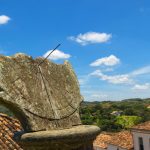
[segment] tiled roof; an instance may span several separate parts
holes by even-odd
[[[132,127],[131,129],[142,130],[149,130],[150,132],[150,121],[149,121],[142,123]]]
[[[122,148],[129,150],[132,150],[133,148],[133,143],[132,134],[128,131],[121,131],[123,132],[113,133],[102,133],[98,136],[97,137],[95,141],[94,142],[94,146],[96,146],[97,148],[97,146],[104,149],[108,149],[107,148],[109,144],[115,145]]]
[[[96,138],[96,139],[93,144],[95,145],[93,146],[97,146],[101,148],[106,149],[108,145],[108,144],[111,140],[112,136],[112,134],[103,132],[104,133],[99,134]]]
[[[18,120],[15,119],[4,114],[1,114],[0,112],[0,150],[22,150],[21,148],[13,139],[14,132],[21,131],[21,126]]]
[[[110,144],[115,145],[122,148],[129,150],[132,150],[133,148],[133,140],[132,135],[130,131],[122,131],[118,133],[117,133],[113,136],[112,137],[111,142],[110,140]]]

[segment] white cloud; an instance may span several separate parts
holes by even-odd
[[[145,66],[141,68],[134,70],[125,74],[120,74],[112,75],[104,73],[104,71],[102,70],[96,70],[90,74],[89,73],[89,77],[94,76],[101,80],[105,81],[112,84],[117,85],[121,84],[126,86],[115,86],[113,91],[112,87],[109,87],[109,84],[107,91],[105,91],[105,85],[102,92],[97,91],[100,88],[95,84],[91,86],[93,87],[87,88],[87,85],[85,86],[83,91],[82,91],[85,98],[85,100],[91,101],[94,100],[118,100],[132,98],[139,97],[144,98],[149,97],[150,85],[150,83],[139,83],[142,82],[141,77],[141,75],[146,75],[147,78],[150,73],[150,64],[149,66]],[[138,77],[140,77],[140,80],[138,80]],[[105,95],[107,95],[106,97],[105,99]],[[104,84],[100,85],[103,86],[103,85]],[[144,82],[147,80],[143,81]],[[99,90],[101,91],[101,89]],[[104,97],[103,95],[104,93]],[[90,81],[89,82],[90,84]]]
[[[130,73],[131,76],[135,76],[139,75],[146,74],[150,73],[150,65],[148,66],[146,66],[133,71],[133,72]]]
[[[111,56],[101,58],[96,60],[89,65],[93,67],[104,65],[107,66],[112,66],[116,65],[120,63],[120,59],[113,55],[109,55]]]
[[[133,88],[131,89],[135,90],[139,90],[137,91],[142,90],[146,90],[150,89],[150,83],[146,83],[144,84],[135,84]]]
[[[101,70],[97,70],[95,71],[89,75],[95,76],[101,79],[102,80],[110,82],[108,83],[117,84],[130,84],[133,82],[132,78],[131,80],[128,74],[116,75],[114,75],[110,76],[112,75],[107,75],[102,73]]]
[[[86,84],[86,80],[84,79],[80,79],[78,80],[81,87],[81,85],[84,85]]]
[[[90,76],[88,75],[83,75],[78,77],[80,78],[78,79],[80,86],[86,85],[88,83],[89,79]]]
[[[98,99],[107,99],[108,97],[108,95],[100,93],[95,94],[91,95],[92,100],[93,98],[97,100]]]
[[[5,15],[0,15],[0,25],[8,23],[8,22],[10,19],[11,18]]]
[[[66,54],[63,52],[59,50],[55,50],[48,58],[48,59],[53,60],[66,59],[70,58],[72,56],[70,54]],[[51,50],[47,51],[43,56],[44,57],[48,56],[49,53],[53,51]]]
[[[101,100],[106,101],[108,100],[110,96],[108,96],[113,94],[111,94],[107,91],[97,90],[96,88],[96,90],[93,88],[89,90],[89,89],[84,88],[84,90],[81,90],[83,95],[84,95],[85,100],[88,101],[103,101]]]
[[[114,68],[107,68],[103,69],[103,72],[110,72],[114,71]]]
[[[68,38],[82,45],[92,44],[97,43],[104,43],[110,40],[112,36],[113,35],[105,33],[93,32],[86,32],[88,33],[81,34],[81,33],[75,37],[73,36],[72,36]]]
[[[150,72],[150,66],[148,66],[138,69],[126,74],[112,75],[108,75],[104,74],[101,70],[97,70],[93,72],[89,75],[94,76],[95,76],[101,79],[102,80],[106,81],[113,84],[128,84],[133,85],[135,86],[131,89],[147,89],[145,88],[150,87],[150,85],[146,83],[147,84],[139,85],[141,84],[136,84],[135,80],[133,79],[136,77],[140,75],[149,74]]]

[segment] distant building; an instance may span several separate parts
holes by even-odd
[[[133,139],[131,134],[130,131],[123,131],[121,132],[120,132],[116,134],[113,136],[112,135],[112,139],[109,143],[108,146],[108,150],[133,150]]]
[[[93,144],[94,146],[94,150],[150,150],[150,121],[147,121],[147,122],[136,125],[131,128],[131,131],[123,131],[116,133],[111,133],[103,132],[99,135],[97,137]],[[22,130],[20,122],[18,120],[1,113],[0,114],[0,150],[22,150],[22,149],[15,141],[13,137],[14,137],[14,133]]]
[[[133,127],[132,127],[131,131],[133,136],[134,144],[134,149],[137,150],[150,150],[150,121],[147,122],[143,123],[142,123]]]
[[[131,130],[132,131],[123,131],[116,133],[111,134],[107,133],[103,133],[98,136],[94,142],[94,150],[150,150],[150,121],[147,122],[143,123],[142,123],[132,127]]]
[[[107,134],[107,133],[102,135],[101,137],[99,134],[99,138],[98,136],[94,143],[94,147],[95,149],[93,150],[133,150],[133,141],[132,136],[130,132],[131,131],[124,131],[120,132],[111,134]],[[105,137],[108,137],[104,140],[103,141],[103,137],[107,136]]]
[[[122,111],[114,111],[110,114],[116,116],[120,116],[122,113]]]

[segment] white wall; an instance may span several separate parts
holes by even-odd
[[[126,150],[128,149],[120,148],[118,149],[121,150]]]
[[[132,131],[133,137],[134,146],[134,150],[139,150],[139,137],[142,137],[143,139],[144,150],[150,150],[150,134],[143,133],[139,133],[134,131]]]
[[[110,145],[109,143],[107,150],[117,150],[118,147],[114,145]]]
[[[107,150],[128,150],[114,145],[109,144]]]

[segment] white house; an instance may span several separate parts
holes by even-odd
[[[123,111],[114,111],[110,114],[116,116],[120,116],[121,115]]]
[[[133,136],[134,150],[150,150],[150,121],[143,123],[135,126],[131,128],[131,131]]]
[[[146,121],[148,122],[142,123],[132,127],[130,131],[123,131],[116,133],[101,133],[94,142],[94,150],[150,150],[150,121]]]

